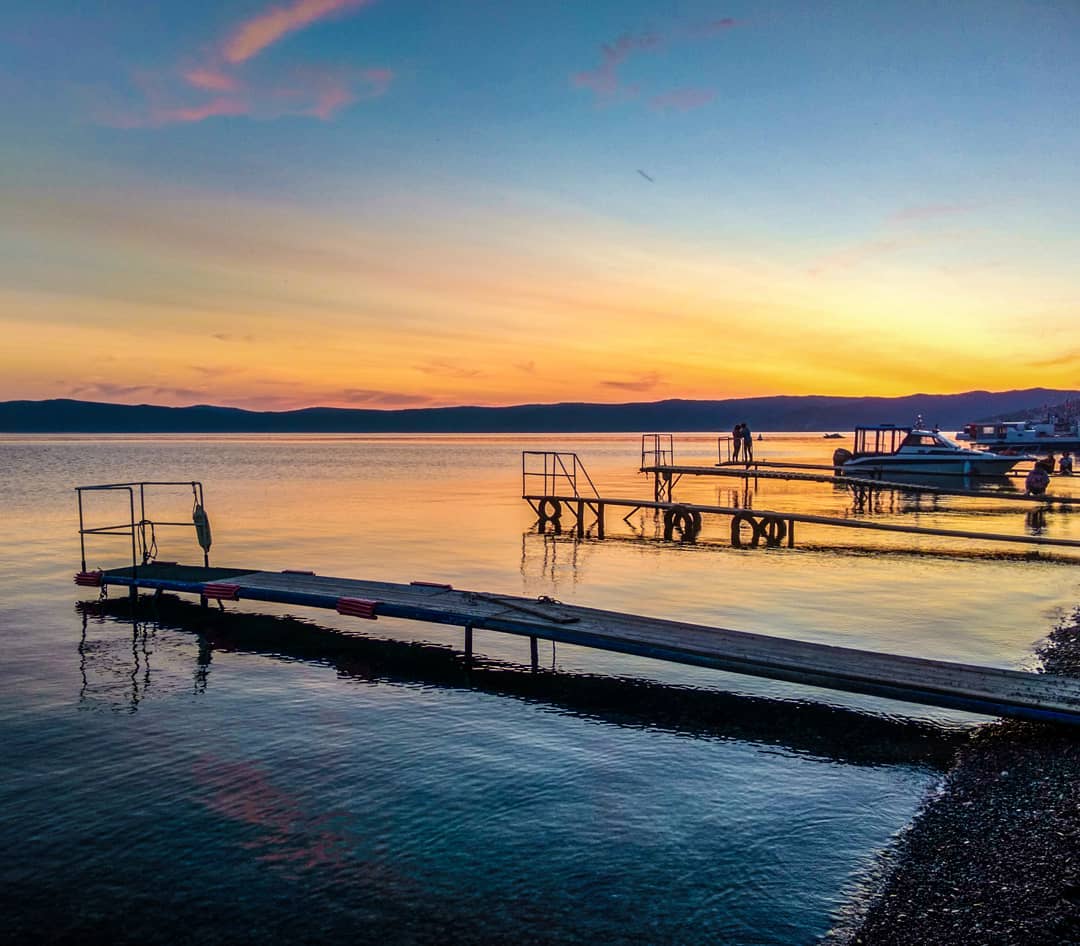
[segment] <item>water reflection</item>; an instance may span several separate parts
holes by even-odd
[[[693,549],[718,555],[767,553],[787,555],[810,553],[841,557],[877,556],[886,553],[891,556],[923,560],[1039,563],[1076,566],[1078,559],[1067,552],[1044,548],[1019,550],[1002,547],[918,547],[875,543],[809,540],[800,532],[796,548],[770,549],[763,544],[756,549],[749,545],[742,548],[734,548],[724,531],[717,537],[714,519],[712,534],[696,533],[691,540],[682,541],[679,537],[665,537],[662,520],[643,516],[629,524],[631,534],[607,535],[603,540],[592,536],[579,537],[572,533],[536,533],[530,530],[523,533],[519,572],[526,578],[556,581],[569,578],[575,587],[581,578],[579,565],[586,550],[600,546],[629,546],[663,556]],[[1031,534],[1039,535],[1046,527],[1045,514],[1029,511],[1024,516],[1025,529]]]
[[[114,709],[135,712],[149,691],[152,680],[150,658],[153,652],[152,644],[154,629],[144,621],[130,621],[131,637],[116,638],[103,635],[88,636],[88,622],[94,611],[88,607],[80,605],[81,619],[81,633],[78,646],[80,681],[79,704],[85,706],[101,701],[108,703]],[[105,622],[99,615],[94,623],[106,628]]]
[[[75,605],[81,621],[81,631],[78,644],[80,687],[78,701],[81,708],[92,709],[105,707],[118,712],[135,713],[151,693],[151,686],[163,677],[168,679],[167,691],[172,692],[179,688],[173,668],[162,660],[162,666],[154,667],[151,662],[160,645],[157,634],[159,626],[156,619],[132,618],[118,622],[109,615],[110,608],[122,607],[130,612],[129,600],[113,602],[103,599],[97,602],[80,602]],[[196,639],[193,671],[188,675],[190,691],[197,695],[206,693],[214,645],[200,634]],[[161,597],[140,600],[142,604],[149,599],[155,613]]]
[[[79,650],[85,693],[98,672],[105,678],[100,690],[107,691],[114,669],[83,661],[88,645],[86,630],[88,616],[100,627],[132,628],[136,638],[146,637],[147,629],[176,629],[196,634],[199,642],[195,673],[205,689],[212,651],[259,654],[276,659],[302,660],[333,667],[339,676],[361,681],[478,691],[541,703],[570,714],[623,727],[660,729],[687,735],[773,745],[798,754],[853,765],[911,764],[937,768],[946,766],[966,733],[919,720],[882,716],[824,704],[773,699],[670,685],[639,679],[541,670],[536,672],[501,661],[480,659],[467,666],[461,653],[444,646],[358,636],[291,618],[208,610],[166,594],[155,608],[153,623],[132,619],[128,599],[81,604],[84,631]],[[143,663],[144,693],[150,682],[149,663]]]

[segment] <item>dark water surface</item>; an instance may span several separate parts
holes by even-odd
[[[541,662],[559,673],[538,679],[525,671],[527,641],[478,633],[477,648],[498,664],[472,679],[460,669],[461,630],[382,620],[375,624],[267,605],[278,621],[209,615],[184,607],[159,614],[81,613],[75,603],[94,597],[70,582],[79,560],[74,485],[140,479],[201,479],[214,529],[213,563],[400,581],[437,580],[476,590],[523,594],[821,641],[1007,666],[1032,667],[1031,645],[1080,599],[1076,564],[964,544],[965,558],[947,541],[806,529],[796,550],[727,549],[725,522],[708,523],[694,546],[664,544],[651,514],[639,513],[602,542],[534,534],[520,491],[521,449],[577,449],[603,492],[647,496],[636,437],[598,437],[168,438],[8,438],[0,440],[6,541],[0,549],[0,628],[2,632],[0,878],[8,940],[140,942],[496,942],[813,943],[844,915],[878,854],[938,782],[936,765],[903,718],[948,736],[976,718],[561,646],[541,645]],[[1077,519],[1055,511],[1033,526],[1024,509],[969,500],[890,499],[873,516],[890,521],[1078,537]],[[823,484],[709,481],[683,483],[686,499],[849,515],[851,497]],[[795,436],[760,443],[758,452],[821,462],[836,443]],[[188,530],[158,530],[160,558],[199,561]],[[100,537],[87,547],[90,567],[125,564],[125,539]],[[190,491],[165,490],[151,515],[189,518]],[[126,520],[126,505],[113,496],[87,510],[98,522]],[[712,459],[709,438],[686,438],[686,458]],[[810,696],[833,708],[798,708]]]

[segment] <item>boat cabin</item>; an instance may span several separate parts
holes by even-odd
[[[1013,443],[1021,445],[1067,432],[1067,428],[1059,429],[1060,425],[1051,420],[1043,423],[1037,423],[1030,421],[1009,421],[980,424],[967,424],[963,429],[964,439],[979,443],[993,442],[998,443]]]
[[[853,458],[896,454],[902,451],[906,453],[944,453],[954,454],[962,448],[947,437],[936,431],[897,426],[888,424],[874,426],[856,427],[854,434],[854,449]]]

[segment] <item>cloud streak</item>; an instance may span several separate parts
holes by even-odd
[[[286,70],[258,65],[252,62],[259,54],[288,35],[327,18],[370,5],[375,0],[296,0],[286,5],[272,7],[240,23],[206,55],[175,69],[134,75],[134,82],[144,99],[140,108],[102,116],[101,122],[116,127],[157,127],[174,124],[193,123],[221,117],[246,117],[261,121],[288,116],[305,116],[328,120],[353,103],[385,95],[394,80],[394,71],[385,67],[332,67],[316,65],[294,66]]]
[[[380,407],[409,407],[430,404],[432,400],[431,396],[420,394],[409,394],[390,391],[366,389],[349,388],[341,392],[340,399],[350,404],[376,405]]]
[[[619,68],[636,52],[657,49],[663,42],[663,38],[657,33],[649,32],[636,35],[623,34],[614,43],[604,44],[601,48],[601,61],[595,69],[576,73],[570,79],[577,88],[589,88],[595,93],[598,100],[606,100],[614,98],[620,91],[628,91],[621,88],[618,73]]]
[[[606,104],[620,98],[636,98],[640,92],[636,85],[623,83],[619,71],[633,57],[642,53],[655,52],[674,43],[712,38],[739,25],[739,21],[727,17],[674,29],[667,34],[653,31],[622,35],[613,42],[601,45],[599,64],[594,69],[573,73],[569,80],[575,88],[592,90],[597,104]],[[684,111],[707,104],[713,100],[716,93],[701,89],[682,89],[653,96],[648,103],[655,109]]]
[[[600,383],[605,387],[614,389],[641,393],[651,391],[664,386],[666,383],[661,375],[654,372],[641,375],[637,379],[623,380],[604,380]]]
[[[421,373],[460,379],[468,379],[482,376],[482,370],[475,368],[467,368],[449,360],[432,360],[422,364],[415,365],[415,369]]]
[[[226,40],[222,47],[222,55],[225,61],[233,65],[245,62],[288,35],[335,14],[368,5],[374,0],[295,0],[290,4],[272,8],[240,24]]]

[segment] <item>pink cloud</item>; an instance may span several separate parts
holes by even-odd
[[[198,63],[154,73],[136,73],[132,79],[144,99],[142,107],[98,115],[98,121],[117,127],[158,127],[171,124],[198,122],[217,117],[245,117],[263,121],[290,115],[329,119],[353,102],[384,96],[394,79],[394,72],[386,67],[348,68],[317,66],[294,67],[283,73],[272,66],[258,69],[249,62],[263,50],[288,34],[334,14],[369,5],[374,0],[294,0],[289,4],[271,8],[239,25]]]
[[[272,8],[240,24],[222,46],[223,59],[232,64],[243,63],[289,34],[336,13],[370,4],[371,0],[295,0],[291,4]]]
[[[148,124],[157,125],[197,122],[213,117],[248,115],[249,103],[241,100],[229,98],[217,98],[201,105],[153,108],[150,112]]]
[[[184,80],[193,87],[207,91],[222,92],[231,92],[238,88],[239,82],[236,77],[227,74],[219,70],[208,68],[193,68],[183,73]]]
[[[635,52],[654,50],[662,44],[663,39],[659,34],[650,32],[634,36],[627,34],[620,37],[612,44],[604,44],[601,49],[601,60],[596,69],[577,73],[570,78],[575,87],[593,89],[598,99],[612,99],[620,89],[618,70]]]
[[[705,106],[715,99],[717,93],[713,90],[688,88],[675,90],[655,96],[651,99],[649,104],[655,109],[662,111],[672,110],[684,112]]]
[[[136,82],[146,103],[143,108],[100,117],[103,123],[117,127],[159,127],[172,124],[197,122],[219,117],[246,117],[256,120],[269,120],[286,116],[305,116],[328,120],[353,102],[376,98],[386,93],[394,78],[394,72],[388,68],[342,69],[309,66],[294,69],[282,75],[262,75],[248,80],[200,69],[186,71],[178,75],[136,76]],[[208,99],[192,100],[207,93],[214,93]]]
[[[924,231],[915,231],[901,236],[870,238],[835,253],[823,259],[807,270],[808,275],[815,277],[841,271],[853,270],[871,261],[933,244],[942,240],[950,241],[962,238],[962,232],[939,232],[931,234]]]
[[[608,102],[620,96],[629,98],[638,95],[638,86],[623,84],[619,74],[620,70],[635,54],[655,51],[672,43],[712,37],[741,24],[730,16],[690,26],[676,27],[666,34],[653,31],[636,34],[623,34],[615,42],[602,45],[599,64],[593,69],[572,74],[570,80],[573,87],[593,90],[597,102]],[[698,90],[684,90],[655,96],[649,100],[653,108],[685,110],[698,107],[712,100],[714,93]]]

